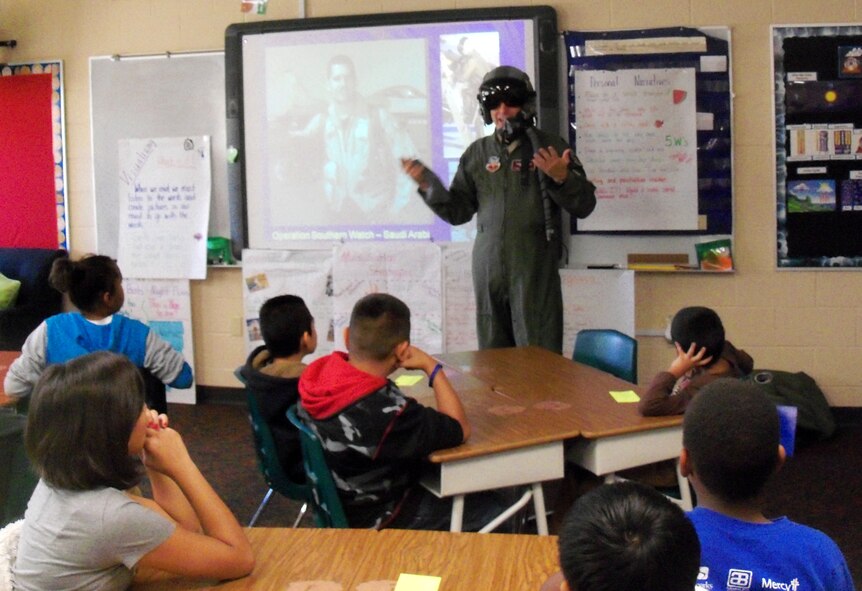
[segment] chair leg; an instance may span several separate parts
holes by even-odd
[[[450,531],[455,532],[462,532],[463,517],[465,498],[464,494],[463,494],[453,496],[451,519],[450,520]]]
[[[678,459],[676,461],[676,468],[678,485],[680,493],[680,499],[677,504],[685,511],[691,511],[693,507],[693,501],[687,477],[683,476],[680,470],[680,463]],[[675,498],[670,500],[676,502]]]
[[[478,533],[487,533],[491,532],[517,512],[521,510],[533,497],[533,489],[531,488],[524,492],[520,499],[480,529]],[[547,535],[547,526],[545,526],[545,530],[543,535]]]
[[[543,487],[541,482],[532,484],[533,499],[534,503],[534,511],[536,516],[537,534],[546,536],[549,534],[547,520],[547,513],[545,504]]]
[[[261,514],[263,510],[268,503],[274,491],[271,487],[264,497],[261,503],[257,509],[249,522],[248,527],[253,527]]]
[[[292,527],[296,529],[307,511],[308,507],[308,502],[304,502],[301,507],[298,514],[296,519]]]

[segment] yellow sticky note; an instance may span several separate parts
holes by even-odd
[[[625,391],[611,391],[609,392],[616,402],[621,403],[637,403],[640,399],[638,395],[635,391],[631,390]]]
[[[418,383],[423,379],[424,375],[413,375],[406,374],[398,376],[395,380],[395,384],[400,387],[407,387],[412,386]]]
[[[437,591],[441,582],[441,577],[401,573],[395,587],[394,591]]]

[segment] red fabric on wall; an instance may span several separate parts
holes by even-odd
[[[52,86],[50,73],[12,76],[0,76],[0,247],[25,247],[58,248],[58,236],[52,129]]]

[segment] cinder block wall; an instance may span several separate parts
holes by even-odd
[[[754,355],[757,367],[805,370],[818,380],[833,405],[862,407],[862,297],[862,273],[846,272],[775,271],[775,225],[770,24],[849,23],[862,21],[862,0],[611,0],[604,2],[580,1],[536,2],[555,6],[561,29],[597,30],[673,26],[729,26],[732,30],[735,173],[735,275],[713,277],[640,274],[636,280],[636,318],[638,331],[663,330],[667,317],[684,305],[700,304],[715,307],[724,320],[731,340]],[[221,49],[225,27],[233,22],[300,17],[303,4],[298,1],[271,0],[266,17],[241,13],[237,0],[0,0],[0,26],[20,42],[9,61],[60,59],[64,61],[70,232],[73,256],[96,250],[90,134],[88,57],[99,55]],[[231,371],[245,359],[240,331],[242,311],[241,271],[235,269],[213,269],[206,280],[193,282],[192,297],[198,383],[210,386],[237,386]],[[381,12],[497,6],[507,1],[393,0],[347,3],[340,0],[306,0],[306,17],[342,15],[357,11]],[[670,362],[673,349],[660,337],[640,337],[640,375],[644,382]],[[531,2],[514,0],[520,6]]]

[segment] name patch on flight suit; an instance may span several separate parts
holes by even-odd
[[[521,171],[523,167],[524,160],[516,159],[511,162],[511,167],[512,171],[517,172]],[[531,159],[527,161],[529,171],[530,170],[535,170],[535,165]]]

